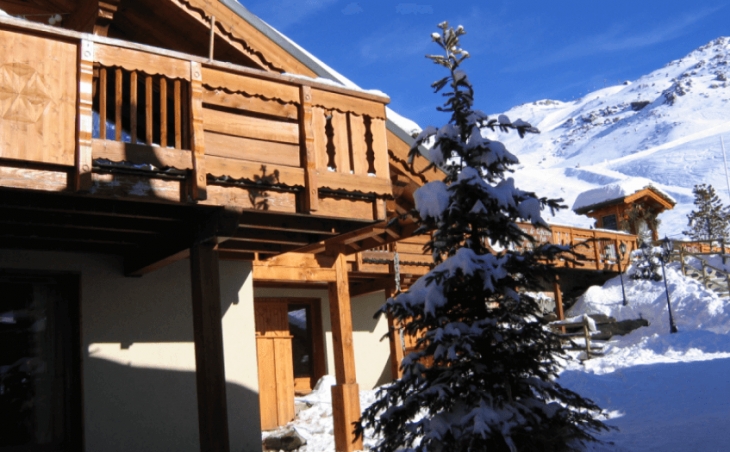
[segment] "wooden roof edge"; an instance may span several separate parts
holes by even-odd
[[[223,69],[245,75],[297,86],[308,86],[321,90],[386,104],[390,102],[389,97],[366,92],[345,87],[340,87],[307,79],[302,76],[283,75],[225,62],[218,61],[194,55],[139,43],[69,30],[16,18],[0,16],[0,25],[5,25],[12,28],[32,31],[39,34],[70,40],[84,40],[102,44],[184,60],[198,62],[208,67]]]
[[[643,189],[636,192],[635,193],[624,198],[624,203],[630,203],[636,201],[636,200],[645,196],[648,196],[655,200],[660,204],[666,209],[671,210],[676,204],[676,203],[667,198],[661,191],[655,189],[651,186],[648,186]]]
[[[573,211],[578,214],[587,214],[593,211],[614,205],[621,204],[628,204],[644,196],[648,196],[657,201],[668,210],[671,210],[677,204],[668,199],[658,190],[651,186],[647,186],[631,195],[613,199],[575,209]]]

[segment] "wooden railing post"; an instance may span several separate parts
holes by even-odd
[[[556,312],[559,320],[561,321],[565,320],[564,313],[563,305],[562,294],[560,286],[560,280],[558,275],[555,275],[555,279],[553,285],[556,307]],[[564,325],[561,329],[562,333],[565,333],[565,328]]]
[[[317,171],[317,149],[315,145],[315,136],[313,124],[313,117],[311,87],[307,86],[301,86],[300,91],[300,140],[302,148],[301,157],[305,173],[305,187],[303,212],[306,213],[317,211],[319,207],[318,198]]]
[[[384,120],[379,118],[371,118],[371,130],[373,143],[372,144],[374,159],[374,166],[376,177],[389,178],[389,160],[387,146],[387,140],[386,125]]]
[[[362,437],[355,438],[353,423],[360,419],[359,387],[356,381],[352,327],[352,318],[350,302],[346,256],[339,250],[331,250],[336,257],[335,266],[336,282],[329,283],[329,301],[335,364],[335,372],[337,385],[332,386],[332,403],[335,443],[335,451],[340,452],[349,452],[363,449]]]
[[[82,40],[80,44],[78,94],[77,127],[77,133],[75,159],[75,169],[72,184],[75,191],[88,191],[92,185],[92,163],[93,105],[93,79],[94,45],[92,41]],[[101,127],[105,127],[104,123]]]
[[[680,244],[680,257],[681,269],[683,276],[686,276],[686,269],[684,257],[685,256],[685,252],[684,247],[683,248]]]
[[[192,172],[191,194],[192,200],[203,200],[207,199],[207,185],[205,165],[205,144],[204,140],[203,107],[202,66],[199,62],[190,61],[191,73],[189,96],[190,141],[193,167]]]

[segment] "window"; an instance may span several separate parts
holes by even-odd
[[[616,214],[611,214],[613,215],[603,216],[602,219],[602,228],[605,229],[614,230],[618,230],[617,219]]]
[[[59,276],[0,271],[0,374],[0,450],[49,451],[77,450],[81,448],[80,342],[78,326],[78,278],[70,276]]]

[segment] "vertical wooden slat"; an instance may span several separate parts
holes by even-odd
[[[132,71],[130,78],[130,140],[132,144],[137,144],[137,129],[138,97],[138,88],[137,83],[138,75],[136,71]]]
[[[383,119],[375,118],[371,118],[371,130],[373,141],[372,145],[374,156],[374,168],[377,177],[386,178],[390,178],[387,144],[385,121]]]
[[[147,75],[145,79],[145,133],[146,145],[153,145],[153,76]]]
[[[367,153],[367,147],[365,135],[365,126],[363,117],[349,113],[348,116],[350,136],[351,153],[353,170],[355,175],[366,175],[368,170]]]
[[[338,172],[348,174],[351,172],[350,158],[349,141],[346,114],[333,110],[332,115],[333,141],[335,149],[335,163]]]
[[[123,79],[123,73],[121,68],[117,68],[115,74],[115,141],[122,141],[122,131],[123,127],[122,125]]]
[[[181,113],[181,80],[174,80],[174,112],[175,134],[175,149],[182,149],[182,136]]]
[[[229,439],[226,394],[226,386],[222,330],[222,316],[220,292],[218,254],[213,241],[193,245],[190,250],[190,259],[194,334],[196,365],[196,380],[201,451],[212,452],[229,452]]]
[[[259,386],[260,421],[262,430],[271,430],[278,427],[276,391],[276,379],[271,377],[276,374],[276,369],[274,355],[274,340],[265,336],[257,335],[256,341],[257,347],[258,378]]]
[[[293,420],[295,415],[294,396],[294,375],[292,355],[292,336],[287,336],[274,339],[274,357],[276,369],[275,374],[277,385],[277,415],[278,425],[284,425]]]
[[[316,168],[321,171],[327,171],[328,158],[327,153],[326,118],[324,109],[317,107],[312,107],[312,124],[314,140]]]
[[[145,135],[145,141],[149,147],[152,145],[153,128],[152,127],[152,97],[153,93],[152,84],[152,75],[145,76],[144,85],[145,96],[144,103]]]
[[[189,105],[190,139],[191,152],[193,160],[192,180],[191,189],[191,197],[195,200],[203,200],[207,199],[206,186],[205,149],[203,123],[203,100],[202,77],[202,67],[200,63],[196,62],[191,62],[191,77],[189,95],[190,100],[187,104]]]
[[[99,121],[100,127],[99,138],[103,140],[107,138],[106,130],[107,114],[107,69],[103,67],[99,67]]]
[[[167,126],[168,128],[167,119],[167,79],[164,77],[160,77],[160,146],[166,149],[167,145]]]
[[[300,126],[301,159],[305,172],[305,192],[303,198],[304,205],[303,212],[306,213],[317,211],[319,207],[318,198],[318,188],[316,166],[317,168],[317,149],[315,145],[315,138],[313,124],[313,110],[311,102],[312,98],[311,93],[311,87],[303,85],[300,89],[300,116],[299,114]]]
[[[82,40],[79,49],[80,53],[79,58],[78,110],[77,115],[77,134],[75,158],[75,168],[72,184],[75,191],[88,191],[92,185],[91,175],[92,171],[92,146],[93,124],[93,70],[94,48],[92,41]]]
[[[335,448],[338,452],[349,452],[363,449],[362,437],[355,438],[353,423],[358,421],[360,417],[359,388],[356,382],[352,328],[352,319],[349,292],[349,287],[346,257],[341,250],[334,250],[336,257],[335,266],[336,282],[329,283],[329,297],[333,344],[335,363],[335,372],[337,385],[332,386],[333,422],[334,426]]]

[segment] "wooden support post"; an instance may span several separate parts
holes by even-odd
[[[215,248],[215,241],[211,240],[203,243],[194,244],[190,250],[190,255],[194,334],[196,365],[196,378],[200,443],[201,452],[229,452],[229,442],[222,330],[222,318],[220,292],[218,253]]]
[[[200,63],[191,61],[191,74],[189,103],[190,121],[190,140],[193,162],[191,193],[192,200],[203,200],[207,199],[207,176],[205,168],[205,152],[203,116],[202,66]]]
[[[93,123],[93,73],[94,45],[92,41],[81,40],[79,60],[79,75],[77,117],[77,134],[75,160],[75,171],[73,175],[73,186],[75,191],[88,191],[92,185],[92,145]]]
[[[301,158],[305,173],[305,189],[303,203],[303,213],[309,213],[318,210],[319,206],[318,201],[318,193],[317,174],[316,170],[317,164],[317,149],[315,145],[315,139],[313,123],[313,117],[311,87],[307,86],[302,86],[300,90],[300,112],[299,116],[300,128]]]
[[[390,355],[391,372],[393,380],[401,378],[402,374],[400,369],[400,365],[404,357],[404,353],[403,344],[400,337],[399,330],[399,325],[396,325],[393,315],[389,311],[388,316],[388,322],[390,349],[391,357]],[[386,299],[392,297],[395,291],[394,288],[389,288],[385,290],[385,295]]]
[[[329,283],[329,301],[335,364],[336,385],[332,387],[333,421],[334,425],[335,447],[336,452],[349,452],[363,449],[362,437],[356,439],[354,432],[354,423],[360,420],[359,388],[356,379],[352,330],[352,320],[346,257],[342,248],[334,249],[336,282]]]
[[[562,294],[559,284],[560,280],[558,275],[555,275],[555,280],[553,284],[554,293],[556,306],[556,312],[559,320],[561,321],[565,320],[563,307]],[[565,327],[561,327],[562,329],[562,333],[565,333]]]
[[[684,247],[680,246],[680,260],[682,273],[685,277],[686,275],[686,267],[684,258],[685,254],[685,250]]]

